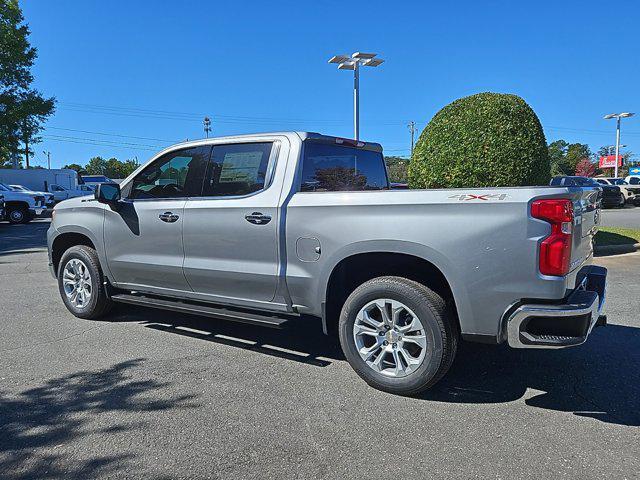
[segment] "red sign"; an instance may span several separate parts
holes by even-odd
[[[613,168],[615,167],[615,163],[616,155],[606,155],[608,156],[604,156],[600,157],[599,162],[599,168]],[[622,155],[618,155],[618,167],[622,166]]]

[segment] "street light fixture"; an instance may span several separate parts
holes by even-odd
[[[626,112],[620,113],[614,113],[608,114],[603,117],[605,119],[616,119],[616,145],[615,162],[614,177],[617,178],[618,176],[618,164],[620,144],[620,128],[621,118],[626,118],[630,117],[634,115],[634,113]]]
[[[356,140],[359,140],[359,73],[360,67],[376,67],[383,63],[384,59],[376,58],[377,54],[373,53],[355,52],[351,56],[341,55],[336,55],[329,59],[329,63],[338,64],[338,69],[343,70],[354,70],[354,134]]]

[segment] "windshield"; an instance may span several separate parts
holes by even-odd
[[[24,187],[20,185],[11,185],[11,188],[15,191],[26,191],[28,190]]]

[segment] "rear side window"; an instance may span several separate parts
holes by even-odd
[[[345,146],[311,142],[306,142],[304,147],[303,168],[301,187],[302,192],[348,191],[379,190],[389,188],[382,153]]]
[[[633,185],[637,185],[640,184],[640,178],[638,177],[631,177],[629,180],[629,184]]]
[[[214,145],[203,189],[203,196],[238,196],[247,195],[261,190],[265,187],[273,143],[269,142],[262,143],[231,144],[223,145]]]

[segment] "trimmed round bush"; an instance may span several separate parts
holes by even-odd
[[[548,185],[550,178],[550,164],[545,136],[539,119],[530,106],[519,96],[509,94],[481,93],[459,99],[441,109],[422,132],[415,147],[408,171],[410,188],[449,188]]]

